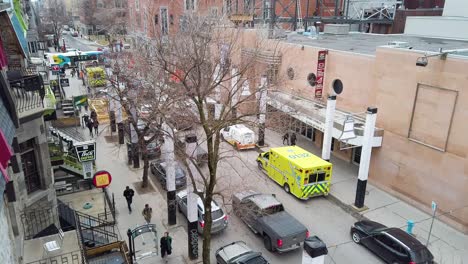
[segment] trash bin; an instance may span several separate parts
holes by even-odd
[[[328,253],[328,250],[326,245],[319,237],[315,236],[310,236],[312,237],[307,238],[304,243],[303,258],[302,264],[323,264],[325,259],[325,255],[329,254]]]

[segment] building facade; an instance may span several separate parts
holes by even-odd
[[[44,103],[45,91],[44,82],[48,77],[48,73],[32,65],[30,61],[32,55],[44,55],[32,44],[38,41],[34,9],[28,6],[30,3],[20,1],[22,19],[18,16],[19,11],[8,8],[0,11],[0,73],[0,88],[1,102],[0,107],[1,137],[2,177],[0,185],[6,194],[0,207],[0,228],[2,234],[6,234],[0,243],[0,256],[6,256],[5,263],[23,263],[23,249],[24,241],[41,235],[52,225],[58,226],[58,218],[52,214],[50,208],[56,208],[56,197],[53,182],[52,170],[50,162],[44,117],[45,108]]]
[[[378,107],[377,122],[374,134],[369,178],[370,182],[427,212],[431,212],[431,202],[436,201],[442,214],[441,219],[464,232],[468,232],[468,209],[466,205],[468,143],[465,139],[468,101],[466,83],[468,57],[451,55],[444,60],[439,57],[429,58],[425,67],[417,66],[416,61],[428,52],[437,52],[441,45],[424,38],[404,36],[359,34],[339,35],[320,35],[316,41],[292,32],[285,41],[265,40],[269,49],[282,57],[275,78],[280,81],[271,85],[268,103],[270,117],[279,112],[291,132],[308,139],[311,144],[322,148],[327,95],[336,95],[337,99],[332,146],[332,155],[359,167],[362,142],[361,137],[365,120],[362,115],[368,107]],[[309,75],[317,75],[318,53],[327,51],[324,69],[323,95],[320,99],[315,97],[316,86],[311,85]],[[357,137],[347,142],[340,140],[346,116],[354,117],[354,131]],[[468,46],[468,42],[445,39],[444,49],[454,49]],[[246,47],[256,39],[261,37],[257,30],[245,30]],[[404,48],[388,44],[394,40],[399,40],[399,45],[405,43],[409,45]],[[269,69],[266,62],[260,65],[257,69]],[[338,79],[342,85],[340,89],[334,89]],[[264,70],[255,73],[257,77],[266,74]],[[279,125],[269,123],[270,127]]]

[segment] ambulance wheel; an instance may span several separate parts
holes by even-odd
[[[288,184],[286,182],[283,186],[284,189],[286,193],[290,193],[290,188]]]
[[[261,162],[257,162],[258,168],[261,170],[263,170],[263,166]]]

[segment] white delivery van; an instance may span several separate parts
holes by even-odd
[[[222,138],[235,147],[239,150],[244,149],[248,149],[256,147],[255,140],[255,133],[244,125],[240,124],[239,125],[235,125],[227,127],[221,130],[221,134]]]

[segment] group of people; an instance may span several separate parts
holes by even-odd
[[[288,132],[283,135],[283,145],[288,145],[290,143],[291,146],[295,146],[296,144],[296,142],[297,138],[295,133],[292,133],[291,137]]]
[[[169,236],[169,232],[165,232],[163,237],[161,237],[160,242],[161,257],[166,260],[166,264],[168,261],[167,256],[172,254],[172,237]],[[126,186],[126,188],[123,193],[123,195],[126,199],[128,208],[130,213],[132,212],[132,208],[131,206],[135,192],[128,186]],[[149,204],[145,204],[145,206],[142,212],[142,214],[147,224],[149,224],[151,221],[153,211]]]
[[[82,127],[86,126],[89,130],[91,138],[92,136],[93,138],[93,129],[96,136],[98,136],[98,134],[99,122],[97,118],[97,114],[94,109],[93,111],[92,109],[90,117],[86,112],[82,117]]]

